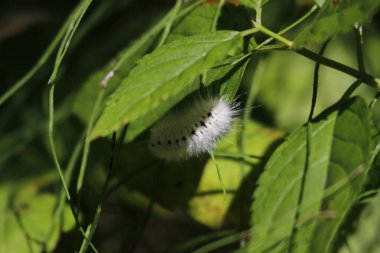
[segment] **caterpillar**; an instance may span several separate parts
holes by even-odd
[[[149,143],[149,147],[152,153],[159,158],[165,160],[179,160],[201,155],[204,153],[210,153],[216,146],[219,139],[230,131],[232,127],[233,118],[236,116],[238,104],[233,102],[229,103],[225,98],[213,97],[202,98],[197,99],[188,107],[168,115],[159,121],[151,130]]]

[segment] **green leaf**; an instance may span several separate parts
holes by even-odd
[[[68,207],[65,208],[64,216],[55,225],[51,232],[53,215],[57,200],[55,196],[49,193],[38,193],[38,184],[46,179],[39,178],[27,184],[24,181],[22,186],[18,185],[14,183],[4,184],[0,188],[0,195],[1,199],[0,206],[0,252],[34,252],[41,251],[43,243],[47,239],[47,235],[51,233],[46,246],[47,251],[51,252],[55,247],[58,241],[61,231],[70,231],[75,225],[74,220]]]
[[[340,248],[339,253],[375,253],[380,252],[380,242],[379,238],[380,232],[380,194],[375,195],[377,196],[372,197],[367,205],[363,211],[356,226],[355,231],[349,235],[346,239],[346,244]]]
[[[175,23],[168,39],[170,41],[177,39],[184,36],[189,36],[208,33],[211,31],[213,24],[214,19],[218,8],[218,4],[208,4],[206,3],[199,6],[187,15],[180,19]],[[225,4],[222,9],[217,23],[217,30],[233,30],[242,31],[251,28],[252,24],[249,16],[245,9],[231,4]]]
[[[320,43],[324,41],[328,38],[338,33],[348,31],[354,24],[363,22],[374,14],[380,6],[380,1],[376,0],[341,0],[337,1],[328,1],[324,3],[318,14],[313,21],[299,36],[295,41],[295,47],[301,47],[307,44]]]
[[[252,8],[257,10],[257,9],[262,7],[263,6],[268,2],[270,1],[268,0],[242,0],[240,1],[242,5]]]
[[[170,42],[183,37],[196,35],[208,33],[211,31],[213,20],[217,10],[217,5],[213,4],[202,4],[196,8],[187,15],[180,19],[175,22],[168,38],[168,42]]]
[[[128,138],[132,139],[140,133],[147,127],[162,116],[167,110],[186,95],[197,88],[194,79],[202,73],[224,59],[229,55],[237,52],[241,46],[241,37],[238,32],[226,31],[218,31],[208,34],[188,37],[174,41],[159,48],[151,54],[144,57],[137,66],[108,100],[106,107],[95,126],[91,135],[92,139],[96,138],[100,136],[105,136],[121,127],[127,123],[132,123],[139,119],[138,128],[134,128],[133,123],[128,130]]]
[[[107,64],[100,70],[98,70],[91,74],[86,80],[77,94],[73,106],[72,110],[83,122],[88,123],[97,97],[100,91],[102,82],[103,80],[107,80],[106,76],[110,77],[107,82],[106,97],[113,93],[114,91],[127,76],[136,64],[136,62],[140,59],[147,53],[154,48],[154,45],[162,30],[170,19],[173,12],[169,12],[158,22],[154,24],[151,28],[142,34],[139,38],[123,49]],[[175,21],[186,19],[189,15],[188,13],[192,13],[196,5],[182,9],[175,18]],[[104,108],[104,101],[102,101],[101,108]],[[113,75],[109,75],[113,69],[114,70]],[[135,36],[132,32],[129,36]]]
[[[231,70],[227,72],[227,74],[223,76],[224,77],[218,81],[221,83],[220,91],[220,95],[226,98],[231,101],[233,100],[237,92],[244,75],[245,71],[250,59],[248,58],[243,60],[239,63],[234,66],[231,66]]]
[[[270,252],[283,252],[288,249],[294,225],[296,224],[297,231],[292,240],[292,247],[295,252],[329,252],[338,229],[349,209],[362,189],[366,173],[362,170],[368,170],[371,144],[370,138],[371,134],[370,113],[362,98],[351,99],[339,112],[334,111],[329,116],[311,124],[311,146],[309,160],[309,167],[305,176],[305,181],[302,198],[299,210],[299,219],[295,222],[301,188],[301,182],[306,162],[307,127],[302,127],[294,131],[285,143],[278,148],[272,156],[266,166],[265,171],[259,180],[259,186],[256,191],[254,197],[252,222],[254,234],[248,248],[254,252],[265,252],[270,249]],[[313,219],[323,211],[333,214],[336,219]],[[332,191],[333,187],[337,187],[336,191]]]
[[[169,40],[174,40],[186,36],[208,33],[211,30],[218,6],[215,4],[204,4],[196,8],[188,15],[177,22],[169,37]],[[220,85],[220,94],[231,100],[233,99],[238,89],[247,64],[249,59],[245,59],[242,61],[232,64],[238,57],[236,59],[232,59],[227,62],[226,65],[208,70],[204,77],[205,86],[215,84]],[[218,20],[218,30],[236,30],[240,31],[248,29],[251,27],[251,22],[249,16],[243,8],[228,4],[223,6],[222,12]],[[244,49],[240,52],[243,53]]]
[[[203,4],[195,8],[187,15],[175,22],[172,30],[168,38],[169,43],[170,42],[184,37],[209,33],[211,29],[218,5],[210,4]],[[220,86],[220,94],[232,100],[240,84],[246,66],[240,62],[232,66],[233,65],[208,70],[206,74],[207,80],[205,80],[205,85],[216,85]],[[250,19],[244,8],[234,6],[229,4],[223,6],[221,14],[218,21],[217,30],[245,30],[251,27]],[[127,139],[133,138],[135,129],[144,129],[147,123],[146,124],[145,117],[133,123],[130,127]],[[191,85],[200,86],[200,80],[195,80],[197,81]],[[243,47],[238,53],[243,53]]]
[[[73,106],[73,111],[82,121],[87,122],[89,121],[91,113],[95,104],[95,99],[100,91],[102,81],[106,76],[114,67],[115,62],[120,61],[120,65],[114,75],[110,80],[107,86],[106,95],[111,94],[124,78],[126,78],[136,63],[149,49],[159,33],[164,26],[166,19],[164,19],[154,26],[129,46],[122,50],[115,59],[114,59],[101,70],[94,73],[86,80],[81,89],[76,96]]]

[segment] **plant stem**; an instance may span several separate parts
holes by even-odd
[[[286,45],[290,48],[292,48],[293,44],[293,42],[281,36],[281,35],[274,32],[261,25],[260,25],[255,22],[254,21],[255,26],[258,30],[279,41]]]
[[[83,181],[86,169],[90,147],[91,138],[90,137],[95,121],[99,113],[100,106],[103,99],[105,93],[105,89],[101,89],[97,97],[97,99],[93,108],[87,128],[86,135],[85,144],[84,146],[82,159],[80,169],[77,185],[76,190],[78,195],[80,193],[83,183]]]
[[[313,87],[312,96],[311,107],[308,118],[308,122],[311,122],[313,117],[314,112],[317,99],[318,88],[319,80],[319,75],[320,63],[318,62],[316,62],[314,70],[314,74]],[[322,56],[325,51],[327,46],[330,41],[330,39],[328,39],[322,46],[319,52],[319,55]]]
[[[287,32],[305,20],[311,15],[318,9],[318,6],[316,5],[314,5],[305,15],[298,19],[293,23],[287,27],[283,29],[279,32],[276,34],[281,35]],[[272,37],[270,37],[264,41],[259,45],[258,45],[256,49],[258,49],[269,43],[275,38]]]
[[[68,190],[68,188],[66,184],[58,158],[56,151],[53,137],[54,121],[54,86],[53,84],[50,88],[49,95],[49,114],[48,133],[49,143],[53,158],[55,166],[59,175],[62,185],[66,195],[68,201],[71,202],[71,196]]]
[[[80,223],[79,222],[78,216],[72,201],[71,196],[69,192],[58,158],[55,147],[53,135],[54,131],[54,89],[55,85],[54,84],[50,86],[49,87],[49,112],[48,131],[48,135],[49,143],[53,158],[55,166],[58,172],[61,183],[67,200],[70,205],[71,211],[81,234],[86,238],[88,238],[87,237]],[[94,252],[98,252],[91,242],[90,245]]]
[[[92,0],[82,0],[78,7],[78,9],[75,9],[68,19],[70,22],[67,27],[67,29],[64,37],[59,47],[53,70],[48,82],[48,84],[52,84],[55,80],[58,72],[58,70],[67,51],[70,45],[72,39],[83,17],[87,11],[87,10],[92,2]]]
[[[305,48],[299,49],[292,49],[297,53],[305,57],[320,63],[321,64],[335,69],[345,73],[354,77],[360,80],[370,86],[375,88],[380,89],[380,79],[374,77],[370,75],[363,71],[357,70],[333,60],[324,57],[309,50]],[[279,34],[272,31],[261,25],[258,25],[255,21],[254,24],[258,30],[277,40],[288,46],[291,50],[293,45],[293,41],[291,41],[283,37]],[[248,29],[240,34],[246,34],[253,29]]]
[[[240,35],[243,37],[250,35],[254,33],[260,32],[258,31],[260,30],[255,27],[247,30],[245,30],[240,32]]]
[[[218,20],[218,19],[220,15],[221,10],[225,2],[225,0],[220,0],[218,4],[218,5],[213,21],[211,28],[211,32],[215,31],[216,29],[217,24]]]
[[[259,25],[261,25],[262,8],[263,7],[260,7],[256,9],[256,23]]]
[[[171,27],[177,15],[182,4],[182,0],[177,0],[175,5],[169,16],[169,18],[166,24],[162,35],[157,47],[158,47],[162,46],[165,42],[170,32]]]
[[[357,62],[359,71],[363,72],[367,71],[365,69],[364,59],[363,48],[363,30],[361,25],[359,25],[354,28],[356,40],[357,56]]]
[[[222,176],[221,175],[219,166],[217,162],[213,153],[212,152],[211,157],[213,162],[214,162],[216,169],[217,174],[220,184],[222,188],[224,198],[224,202],[222,203],[225,203],[226,199],[226,191],[225,186],[223,182]]]
[[[86,236],[83,241],[81,247],[79,251],[79,253],[83,253],[87,252],[87,250],[95,231],[98,224],[102,208],[103,202],[105,201],[107,194],[106,196],[108,186],[112,175],[113,170],[114,156],[116,144],[116,132],[113,132],[112,137],[110,156],[109,161],[108,170],[105,183],[104,184],[100,198],[98,202],[97,206],[92,223],[87,227],[86,232]]]
[[[62,27],[49,46],[34,66],[19,80],[9,89],[0,97],[0,106],[5,102],[21,88],[35,75],[46,62],[54,51],[58,44],[61,40],[65,33],[66,29],[68,25],[67,21]]]
[[[319,82],[319,75],[320,63],[316,62],[314,70],[313,85],[311,106],[306,127],[306,152],[305,163],[302,176],[301,181],[300,191],[298,195],[297,208],[291,233],[289,241],[290,241],[288,248],[288,252],[293,252],[293,248],[295,244],[294,240],[298,232],[297,223],[299,222],[301,215],[300,209],[305,197],[305,188],[307,175],[310,170],[311,161],[310,157],[312,148],[312,120],[315,107],[317,99],[318,86]],[[319,52],[319,55],[323,55],[330,40],[328,39],[322,46]]]
[[[43,242],[43,246],[41,250],[41,253],[46,251],[47,244],[48,244],[50,239],[52,238],[54,230],[58,222],[62,216],[62,213],[64,209],[66,197],[65,194],[61,187],[58,199],[58,204],[56,208],[52,217],[52,221],[50,225],[49,231],[45,237]],[[70,159],[65,172],[65,181],[70,183],[71,179],[72,173],[75,167],[75,165],[79,157],[83,142],[83,136],[85,135],[82,135],[76,145]]]
[[[323,65],[333,68],[340,71],[357,78],[371,87],[380,88],[380,83],[379,79],[375,78],[372,76],[364,72],[361,72],[350,67],[333,60],[326,58],[315,53],[307,49],[303,48],[303,49],[296,50],[295,52],[305,57],[318,62]]]

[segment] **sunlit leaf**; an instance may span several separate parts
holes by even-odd
[[[137,66],[108,100],[107,105],[100,118],[96,124],[91,135],[93,139],[99,136],[105,136],[121,127],[127,123],[132,123],[137,120],[143,120],[144,124],[139,124],[139,129],[133,129],[133,124],[127,134],[132,138],[141,132],[161,116],[173,105],[190,92],[197,88],[192,81],[204,71],[208,69],[231,54],[234,54],[241,46],[241,38],[238,32],[219,31],[212,33],[180,39],[159,48],[151,54],[144,57]]]
[[[96,98],[102,88],[101,85],[106,76],[114,69],[115,62],[121,61],[120,62],[116,72],[111,76],[107,85],[107,94],[112,93],[122,80],[127,77],[132,68],[136,65],[136,63],[149,49],[160,31],[164,26],[165,22],[159,22],[129,46],[121,51],[116,58],[110,63],[106,65],[103,69],[96,72],[91,75],[82,86],[81,90],[77,93],[73,106],[73,111],[79,118],[85,122],[88,122],[95,103]]]
[[[349,209],[362,189],[369,160],[371,144],[370,112],[363,100],[357,98],[349,101],[341,110],[332,112],[327,118],[323,118],[311,125],[311,147],[309,159],[309,167],[305,176],[305,181],[299,213],[299,219],[295,220],[301,188],[301,182],[306,162],[307,131],[306,127],[302,127],[293,132],[285,143],[276,150],[267,164],[264,172],[259,181],[259,185],[254,197],[252,222],[255,233],[249,245],[252,252],[263,252],[269,249],[273,252],[283,252],[291,246],[296,252],[327,252],[331,249],[333,241],[343,220]],[[335,219],[314,219],[323,213],[330,213]],[[340,188],[326,196],[327,192],[341,183]],[[297,229],[296,234],[292,236],[294,225]]]

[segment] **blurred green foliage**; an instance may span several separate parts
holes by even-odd
[[[380,72],[378,57],[380,37],[379,0],[316,1],[318,8],[309,0],[263,1],[251,0],[231,1],[178,1],[121,0],[91,1],[4,0],[0,2],[0,220],[0,253],[17,252],[86,252],[85,230],[92,243],[86,251],[111,252],[276,252],[378,252],[379,204],[378,191],[380,187],[379,136],[380,108],[377,95]],[[240,102],[241,113],[231,133],[221,140],[215,152],[215,162],[207,155],[179,162],[160,161],[151,155],[147,147],[150,126],[177,106],[186,106],[191,97],[207,90]],[[373,78],[369,85],[361,85],[354,93],[355,98],[348,99],[342,96],[356,79],[352,73],[357,69],[362,57],[367,78]],[[54,123],[52,135],[60,166],[72,197],[67,201],[49,143],[48,123]],[[303,57],[298,50],[318,51],[321,44],[331,38],[323,57],[314,52],[314,60]],[[313,121],[307,122],[312,103],[313,84],[318,86],[316,106]],[[80,175],[84,175],[83,188],[76,192]],[[325,63],[326,57],[344,65],[343,70],[334,63]],[[354,26],[364,32],[362,37],[355,36]],[[323,63],[316,76],[314,69],[317,62]],[[278,32],[294,23],[287,33]],[[108,137],[116,130],[116,142]],[[301,22],[301,17],[309,11],[311,15]],[[53,72],[54,82],[47,84]],[[222,181],[217,177],[216,162]],[[93,110],[99,100],[99,110]],[[227,191],[224,196],[221,182]]]

